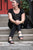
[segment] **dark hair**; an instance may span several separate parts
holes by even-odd
[[[18,7],[20,8],[20,0],[14,0],[18,3],[19,3]]]

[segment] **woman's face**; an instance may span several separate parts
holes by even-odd
[[[14,7],[18,6],[18,3],[14,0],[12,2],[12,6]]]

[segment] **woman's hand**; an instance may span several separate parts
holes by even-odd
[[[17,19],[15,22],[16,25],[19,25],[20,23],[19,19],[18,21]]]

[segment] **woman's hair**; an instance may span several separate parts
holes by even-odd
[[[19,3],[18,7],[20,8],[20,0],[14,0],[18,3]]]

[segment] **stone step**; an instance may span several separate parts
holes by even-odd
[[[0,27],[7,27],[8,25],[8,16],[0,16]]]
[[[4,21],[1,22],[0,20],[0,27],[8,27],[8,22],[6,21],[2,22]]]
[[[0,42],[7,42],[8,40],[8,38],[10,31],[9,27],[0,27]],[[33,41],[33,29],[21,29],[21,30],[23,34],[23,41],[29,41],[27,40],[32,41]],[[13,38],[14,41],[19,41],[18,36],[18,35],[17,31],[16,31]]]
[[[14,41],[14,44],[13,45],[8,43],[9,42],[0,42],[0,46],[4,46],[8,47],[13,48],[14,46],[15,50],[17,48],[23,46],[32,46],[33,45],[33,41]],[[10,47],[10,46],[11,46],[12,47]],[[8,49],[9,49],[10,48],[8,48]],[[15,48],[15,47],[16,47],[16,48]]]
[[[33,41],[33,34],[23,34],[23,40],[21,41]],[[8,39],[9,35],[0,35],[0,42],[4,42],[8,41]],[[18,36],[18,34],[15,35],[15,33],[13,39],[15,41],[19,41]]]
[[[9,35],[11,30],[10,31],[9,27],[0,27],[0,35]],[[33,29],[21,29],[21,32],[24,34],[33,34]],[[18,34],[16,29],[15,34]]]
[[[8,21],[8,16],[0,16],[0,21]]]
[[[1,24],[6,23],[6,25],[8,21],[0,21]]]
[[[0,23],[0,27],[8,27],[8,24],[6,23]]]

